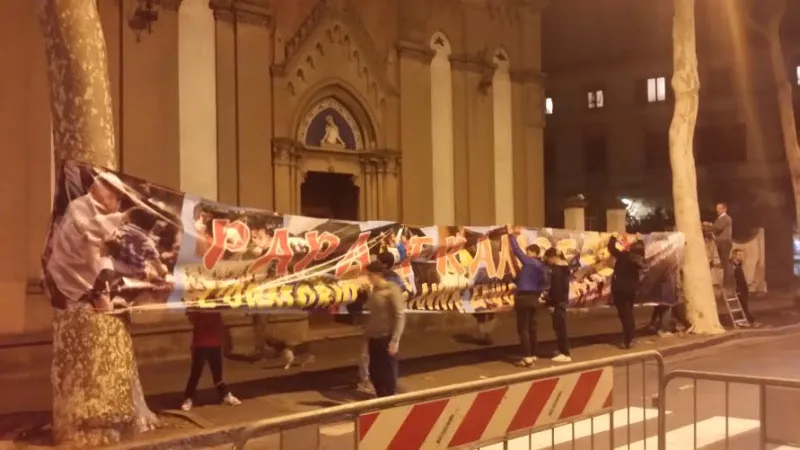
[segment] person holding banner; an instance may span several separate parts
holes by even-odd
[[[507,230],[512,251],[519,261],[521,265],[516,281],[516,290],[514,308],[516,314],[518,334],[523,352],[522,357],[515,365],[519,367],[532,367],[535,361],[538,342],[538,335],[536,317],[536,309],[545,288],[545,272],[546,268],[543,262],[539,260],[540,252],[540,247],[535,244],[528,245],[524,252],[520,247],[517,236],[521,233],[520,229],[507,225]]]
[[[639,240],[632,242],[622,241],[622,250],[617,248],[618,239],[615,233],[610,238],[608,244],[608,250],[616,260],[611,285],[613,301],[623,328],[623,345],[624,349],[630,349],[634,342],[635,332],[635,325],[633,308],[640,281],[640,274],[645,265],[645,250],[643,242]]]
[[[398,235],[397,242],[392,242],[390,237],[385,244],[386,248],[377,256],[377,260],[383,264],[387,272],[387,279],[398,286],[406,299],[411,295],[400,275],[393,271],[393,267],[403,261],[407,255],[407,250],[401,235]],[[359,382],[357,385],[357,390],[369,393],[375,393],[375,389],[370,380],[370,371],[369,340],[365,339],[362,346],[359,367]],[[359,314],[363,313],[364,293],[359,293],[359,297],[356,302],[360,304],[349,307],[348,311]]]
[[[566,321],[566,310],[569,300],[569,295],[571,272],[570,268],[562,252],[552,247],[545,251],[544,257],[549,269],[550,280],[546,300],[551,311],[552,325],[557,338],[558,351],[551,360],[554,362],[564,363],[572,361],[570,352]]]
[[[369,311],[369,317],[364,328],[364,334],[368,340],[369,373],[377,398],[395,395],[397,388],[398,371],[397,356],[399,348],[399,343],[405,324],[405,302],[400,288],[394,283],[388,280],[390,274],[383,263],[377,260],[370,263],[366,269],[369,281],[372,286],[372,291],[367,300],[366,307]]]
[[[190,411],[193,407],[194,396],[205,364],[208,363],[211,371],[213,382],[220,400],[224,404],[234,406],[241,404],[240,400],[231,394],[223,380],[222,336],[224,327],[221,314],[209,312],[187,312],[188,317],[193,326],[191,368],[190,374],[185,391],[184,401],[180,408],[184,411]]]

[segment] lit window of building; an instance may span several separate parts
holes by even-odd
[[[548,116],[549,115],[553,114],[554,108],[553,99],[548,97],[545,101],[545,112]]]
[[[588,92],[588,108],[593,109],[604,108],[604,96],[603,90],[597,90],[593,90]]]
[[[649,103],[662,102],[666,100],[666,77],[658,77],[656,78],[651,78],[647,80],[647,99]]]
[[[800,86],[800,66],[797,66],[796,69],[796,73],[797,85]]]

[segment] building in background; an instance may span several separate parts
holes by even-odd
[[[392,0],[104,0],[98,2],[108,51],[120,171],[163,185],[227,203],[283,212],[359,220],[401,220],[415,224],[484,224],[513,222],[540,225],[544,223],[543,154],[543,91],[540,48],[540,14],[544,1]],[[36,1],[0,1],[4,46],[0,50],[3,72],[0,76],[0,122],[4,160],[0,168],[0,227],[5,238],[0,249],[0,304],[5,312],[0,320],[0,335],[50,330],[50,305],[39,295],[40,255],[50,213],[52,165],[48,93],[43,44],[36,17]]]
[[[543,15],[543,67],[547,75],[545,155],[548,225],[558,227],[564,223],[559,199],[581,193],[587,198],[587,229],[604,229],[606,208],[619,207],[620,198],[640,199],[668,210],[672,208],[668,132],[674,105],[671,86],[672,64],[672,1],[616,0],[604,3],[593,0],[559,0],[550,4]],[[737,24],[732,7],[741,3],[724,0],[697,1],[697,29],[701,93],[695,145],[699,190],[703,210],[710,212],[715,201],[729,202],[738,237],[747,239],[755,227],[766,227],[769,274],[776,283],[790,275],[792,242],[791,235],[794,209],[782,141],[773,77],[765,40]],[[800,88],[800,31],[789,24],[800,22],[800,2],[790,2],[783,28],[783,43],[793,83]],[[800,118],[800,90],[795,90],[795,112]],[[787,267],[786,275],[774,268]]]

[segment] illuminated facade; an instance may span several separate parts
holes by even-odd
[[[222,202],[278,211],[350,219],[402,220],[415,224],[483,224],[514,222],[540,226],[544,220],[543,159],[543,85],[541,72],[540,21],[541,0],[163,0],[150,34],[136,16],[139,0],[101,0],[99,6],[107,43],[120,169],[125,173]],[[0,18],[8,44],[0,50],[3,65],[0,119],[5,159],[0,171],[2,230],[6,238],[0,252],[0,288],[4,313],[0,321],[0,335],[49,329],[50,306],[36,290],[40,269],[39,256],[49,215],[51,164],[50,121],[43,47],[36,18],[35,1],[0,1]]]

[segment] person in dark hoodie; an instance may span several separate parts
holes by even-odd
[[[570,350],[566,322],[566,309],[569,302],[569,293],[571,270],[563,254],[555,248],[548,248],[543,255],[549,270],[549,288],[547,294],[546,302],[551,311],[552,326],[557,338],[558,352],[551,361],[563,363],[571,362]]]
[[[516,281],[516,291],[514,307],[517,321],[517,329],[523,353],[522,359],[515,364],[519,367],[532,367],[535,361],[538,342],[536,314],[537,306],[545,289],[545,272],[546,268],[543,262],[539,260],[540,248],[537,244],[528,245],[524,251],[520,248],[517,238],[521,231],[507,224],[507,229],[511,248],[521,265]]]
[[[617,248],[617,235],[612,235],[608,243],[608,250],[616,260],[611,285],[612,296],[623,330],[623,348],[630,349],[634,342],[635,332],[635,325],[633,309],[636,295],[640,282],[640,276],[645,263],[645,250],[643,242],[639,239],[631,243],[622,242],[623,251]]]

